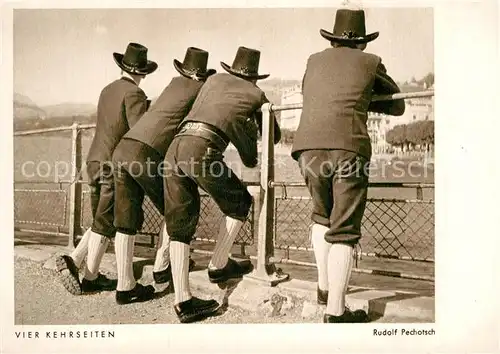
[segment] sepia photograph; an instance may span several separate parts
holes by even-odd
[[[204,320],[208,323],[397,322],[434,322],[434,97],[433,8],[408,8],[363,9],[348,5],[337,9],[123,9],[15,10],[14,15],[14,125],[15,201],[16,291],[16,324],[68,324],[171,323]],[[21,256],[36,249],[48,257],[41,262]],[[53,317],[46,314],[63,303],[68,310]],[[51,295],[34,304],[32,300],[40,292]],[[175,33],[168,40],[152,33]],[[301,27],[286,26],[300,21]]]
[[[436,290],[437,241],[436,214],[435,169],[435,159],[444,143],[435,138],[435,123],[451,117],[434,110],[442,89],[435,90],[435,10],[433,6],[372,6],[367,2],[344,1],[328,7],[72,8],[16,8],[12,10],[12,41],[13,271],[15,339],[117,340],[120,325],[231,324],[359,324],[371,339],[392,337],[429,339],[436,336],[437,303],[444,300]]]

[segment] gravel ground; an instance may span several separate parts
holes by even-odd
[[[88,295],[74,296],[68,293],[59,282],[55,272],[42,267],[42,263],[16,257],[15,262],[15,325],[79,325],[134,324],[164,324],[179,323],[173,310],[174,294],[168,290],[160,292],[158,298],[151,301],[120,306],[115,303],[114,292],[105,292]],[[306,323],[318,323],[316,319],[305,319],[301,317],[300,311],[290,311],[285,315],[274,317],[267,316],[260,312],[251,312],[238,308],[230,307],[216,316],[206,319],[201,323],[225,324]],[[420,319],[389,317],[385,316],[372,322],[387,323],[408,323],[425,322]],[[194,294],[199,295],[195,289]]]
[[[174,293],[164,293],[158,298],[148,302],[132,304],[120,306],[115,303],[114,292],[106,292],[89,295],[75,296],[71,295],[60,285],[54,271],[44,269],[40,263],[16,257],[15,264],[15,325],[37,325],[88,324],[157,324],[179,323],[173,309]],[[298,316],[267,317],[235,308],[230,308],[221,315],[207,319],[203,323],[233,324],[242,323],[300,323],[308,322]]]

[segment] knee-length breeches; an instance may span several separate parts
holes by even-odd
[[[225,215],[242,221],[246,220],[252,204],[252,198],[246,187],[236,175],[223,160],[223,152],[217,149],[214,145],[204,138],[192,136],[179,136],[174,139],[167,152],[165,159],[164,193],[165,203],[165,220],[168,234],[172,240],[189,243],[195,234],[200,212],[200,196],[198,187],[207,192]]]
[[[298,160],[301,171],[313,200],[313,210],[311,218],[316,223],[329,227],[325,235],[325,240],[330,243],[343,243],[356,244],[361,237],[361,224],[366,204],[367,197],[369,160],[351,151],[339,150],[307,150],[302,152]]]
[[[116,231],[113,225],[114,217],[114,186],[113,169],[111,163],[107,162],[93,161],[88,161],[86,167],[89,180],[90,191],[93,222],[92,223],[91,230],[94,232],[107,237],[114,237]]]
[[[131,139],[123,139],[117,146],[113,154],[113,158],[115,189],[115,200],[114,225],[117,230],[126,234],[135,235],[142,227],[144,220],[144,213],[143,208],[144,196],[147,195],[160,213],[163,215],[164,209],[162,168],[163,162],[163,158],[156,150],[144,143]]]

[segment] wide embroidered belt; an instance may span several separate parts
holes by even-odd
[[[186,122],[180,127],[180,131],[175,136],[196,136],[204,138],[208,140],[214,144],[223,153],[229,144],[229,142],[218,133],[214,127],[208,124],[200,122]]]

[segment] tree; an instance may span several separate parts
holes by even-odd
[[[410,124],[406,126],[406,139],[407,143],[412,145],[416,145],[419,143],[418,140],[418,125],[415,123],[410,123]]]
[[[434,121],[418,121],[405,125],[397,125],[386,133],[386,142],[393,146],[404,148],[409,146],[409,144],[414,145],[424,145],[427,151],[434,142]]]
[[[422,81],[425,83],[427,88],[432,86],[434,83],[434,73],[430,72],[424,77]]]
[[[434,144],[435,139],[434,138],[434,121],[427,121],[423,122],[425,123],[423,127],[423,133],[422,135],[424,143],[426,144],[427,150],[431,150],[430,149]]]
[[[407,143],[406,132],[406,125],[395,125],[386,135],[386,139],[388,143],[394,146],[398,147],[402,147]]]
[[[413,145],[421,145],[425,143],[426,143],[425,136],[425,128],[428,122],[426,121],[416,121],[418,122],[413,122],[407,125],[407,141]]]

